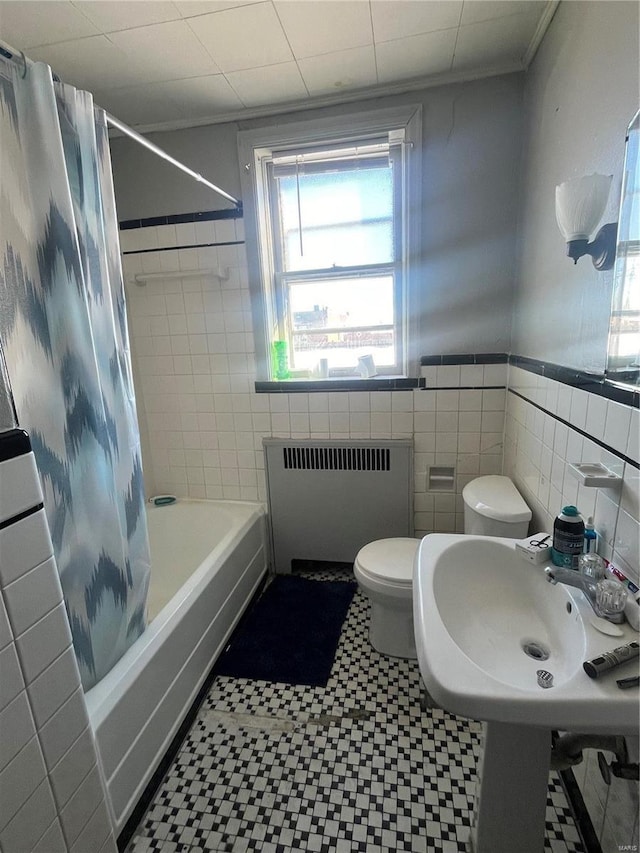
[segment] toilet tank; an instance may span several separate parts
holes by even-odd
[[[507,476],[489,475],[474,479],[463,488],[464,514],[464,534],[485,535],[521,539],[527,537],[531,511],[511,480]]]

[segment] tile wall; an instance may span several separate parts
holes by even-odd
[[[263,500],[266,496],[262,440],[264,436],[332,439],[415,438],[415,533],[462,531],[463,516],[461,490],[474,475],[501,472],[506,378],[506,364],[423,367],[427,390],[404,391],[284,393],[254,393],[255,367],[247,268],[244,244],[168,250],[172,246],[243,241],[243,222],[228,220],[181,225],[162,225],[121,232],[131,342],[148,493],[169,493],[197,498]],[[430,466],[453,466],[457,474],[452,492],[428,491],[427,471]],[[214,277],[180,278],[180,272],[228,266],[229,278],[222,281]],[[132,282],[134,274],[176,272],[175,278],[149,281],[143,288]]]
[[[612,561],[629,577],[638,580],[640,531],[640,473],[637,466],[640,448],[639,410],[510,365],[506,413],[504,466],[506,474],[512,477],[533,511],[535,532],[552,530],[553,520],[563,505],[575,504],[584,516],[593,515],[596,529],[600,536],[598,552]],[[595,752],[587,750],[584,763],[573,769],[603,850],[638,849],[638,783],[616,778],[607,787],[600,773]],[[576,462],[600,462],[623,477],[618,490],[586,488],[571,474],[567,463]]]
[[[8,853],[88,853],[116,853],[113,834],[66,615],[33,454],[28,452],[0,462],[0,732],[0,848]]]

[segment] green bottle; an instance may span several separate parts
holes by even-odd
[[[286,341],[279,340],[272,343],[272,375],[277,380],[283,380],[291,378],[288,364],[288,346]]]

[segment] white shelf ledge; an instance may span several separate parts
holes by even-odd
[[[580,481],[585,487],[606,488],[617,488],[621,483],[623,478],[608,469],[600,463],[569,463],[569,469],[574,477]]]

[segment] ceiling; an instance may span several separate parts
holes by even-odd
[[[125,122],[143,130],[188,126],[277,111],[285,104],[329,103],[370,94],[526,69],[558,3],[545,0],[262,0],[173,0],[21,0],[1,0],[0,5],[0,39],[34,59],[47,62],[62,80],[94,93],[96,102]]]

